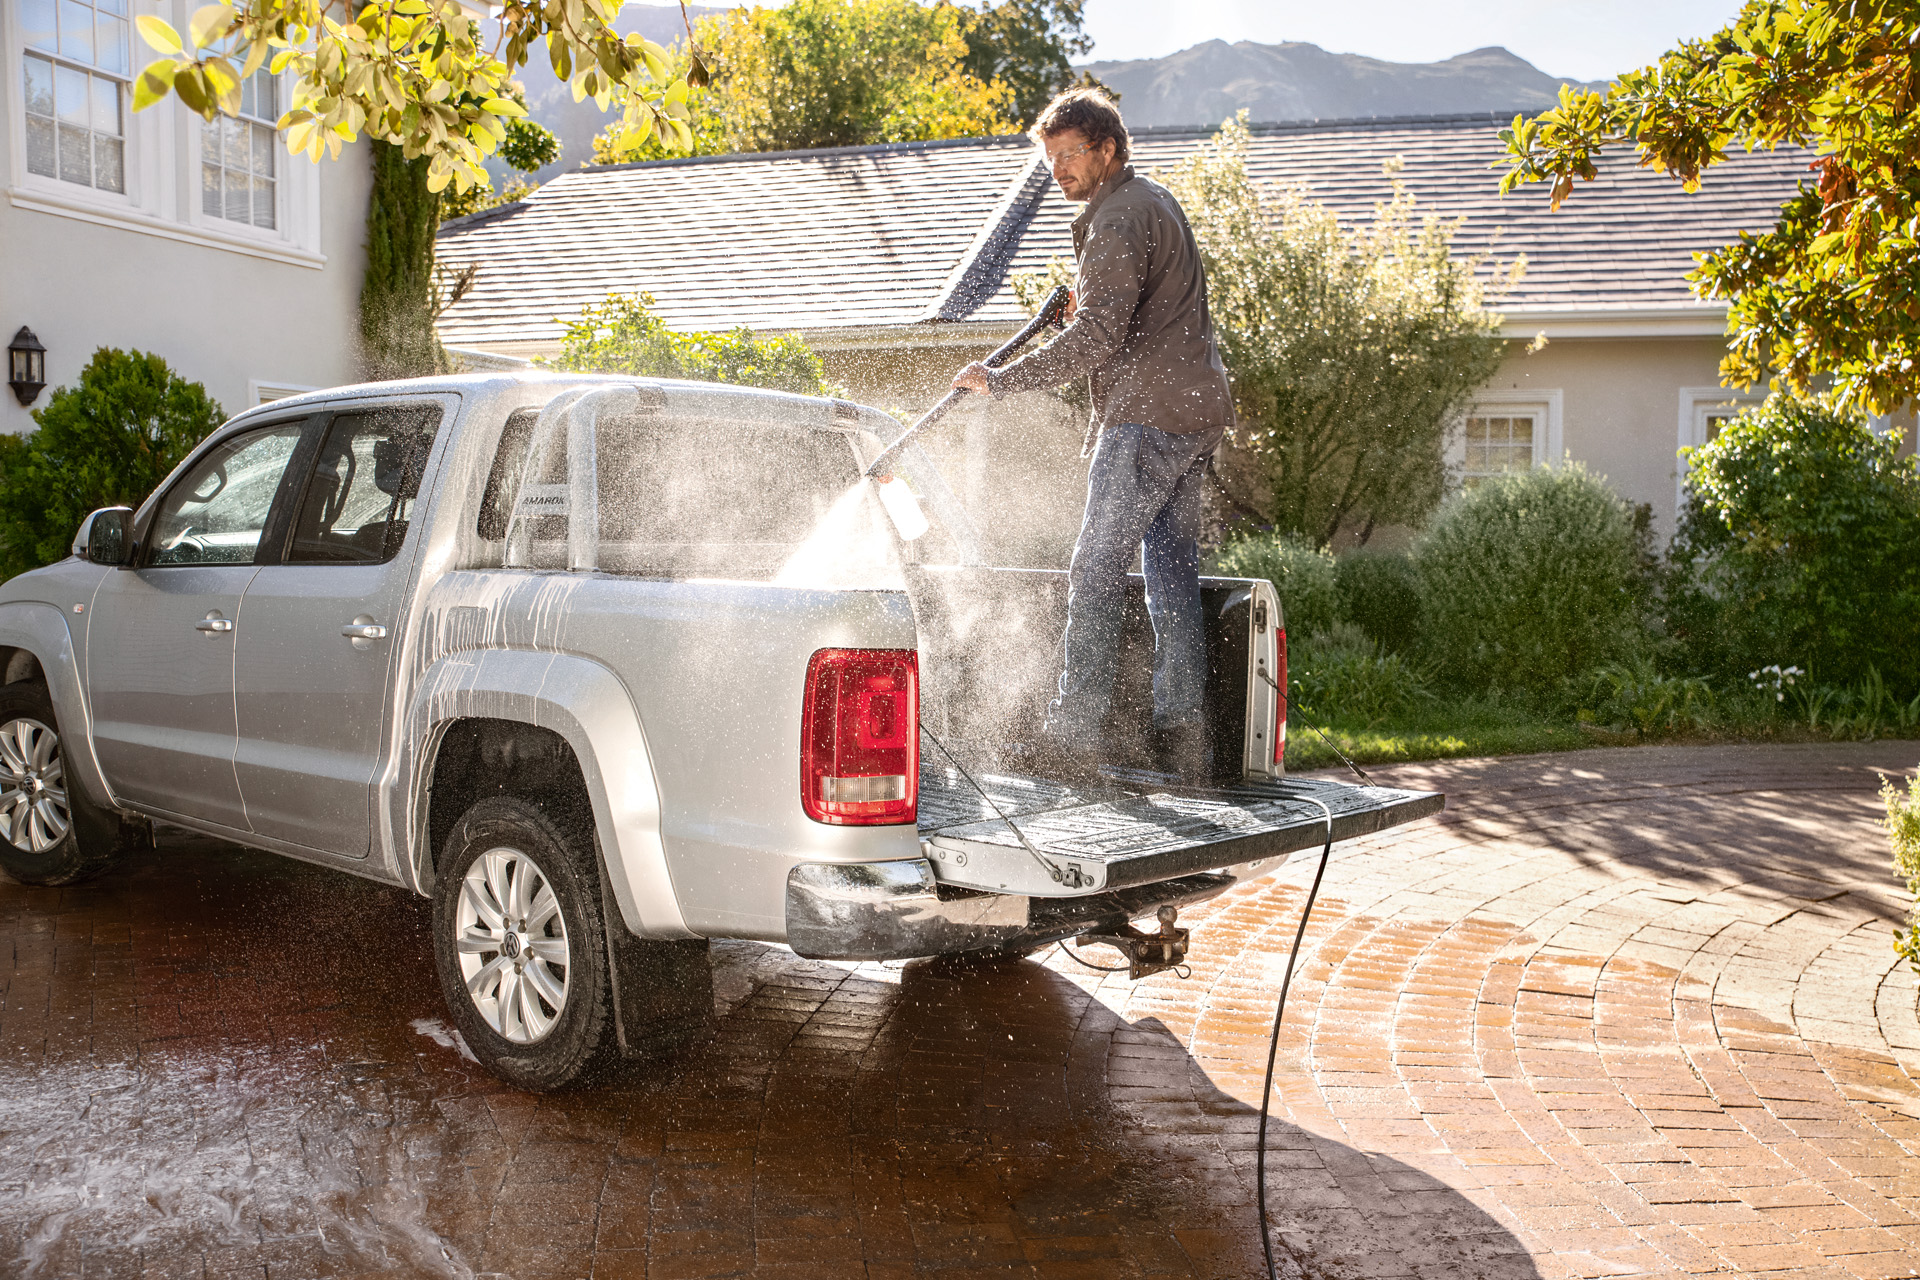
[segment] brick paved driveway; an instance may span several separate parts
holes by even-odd
[[[1251,1208],[1250,1156],[1265,1026],[1308,869],[1300,865],[1197,910],[1194,972],[1127,985],[1069,964],[834,966],[743,943],[716,947],[722,1022],[712,1048],[588,1093],[541,1099],[504,1090],[464,1059],[441,1019],[421,905],[377,886],[172,832],[154,854],[98,885],[59,891],[0,888],[0,1274],[48,1276],[872,1276],[1256,1276],[1260,1261]],[[1847,1278],[1912,1275],[1920,1252],[1920,1046],[1915,984],[1887,940],[1899,907],[1874,819],[1877,770],[1913,766],[1920,743],[1612,751],[1382,769],[1385,779],[1446,788],[1455,804],[1443,818],[1336,852],[1290,1014],[1272,1168],[1292,1276],[1507,1277],[1700,1273]]]

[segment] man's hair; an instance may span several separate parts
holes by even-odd
[[[1068,90],[1057,95],[1040,114],[1030,131],[1030,136],[1041,145],[1048,139],[1070,131],[1079,131],[1094,148],[1110,138],[1116,145],[1115,161],[1125,164],[1130,158],[1130,140],[1118,108],[1109,96],[1099,88],[1083,87]]]

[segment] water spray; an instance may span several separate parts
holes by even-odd
[[[883,505],[888,502],[887,486],[895,482],[892,465],[900,452],[916,439],[921,432],[933,426],[969,393],[965,388],[954,388],[878,456],[866,469],[865,475],[879,484]],[[1056,323],[1067,307],[1070,291],[1063,285],[1051,290],[1033,319],[1011,339],[988,356],[983,363],[990,368],[1000,368],[1043,329]]]

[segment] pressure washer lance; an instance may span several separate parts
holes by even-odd
[[[954,388],[877,457],[864,473],[868,478],[884,482],[892,479],[892,465],[898,454],[922,432],[935,424],[969,393],[963,388]],[[1029,341],[1043,329],[1056,323],[1065,310],[1069,299],[1069,290],[1063,284],[1050,292],[1035,317],[1010,340],[987,357],[983,363],[992,368],[998,368],[1007,362]]]

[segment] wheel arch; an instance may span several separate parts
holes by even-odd
[[[602,664],[574,655],[526,650],[488,650],[444,656],[423,675],[408,714],[405,741],[414,745],[406,829],[411,833],[411,871],[416,889],[429,891],[439,842],[459,814],[447,812],[464,795],[498,794],[490,790],[473,790],[477,758],[482,781],[487,762],[526,766],[521,785],[535,785],[542,771],[566,770],[555,748],[562,747],[589,806],[613,898],[627,930],[638,938],[691,938],[674,891],[660,834],[658,791],[644,730],[625,686]]]
[[[63,752],[70,777],[76,777],[94,802],[106,808],[118,808],[94,754],[92,724],[72,635],[66,616],[52,605],[33,602],[9,602],[0,605],[0,684],[38,678],[47,688],[67,749]]]

